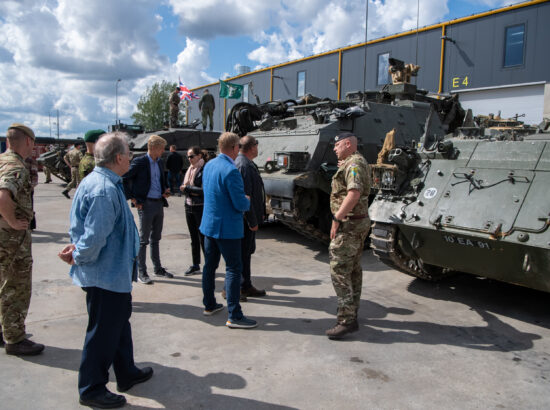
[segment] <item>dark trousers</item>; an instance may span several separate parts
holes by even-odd
[[[140,247],[138,257],[139,274],[143,274],[147,273],[146,262],[146,249],[148,244],[150,244],[150,254],[155,272],[161,269],[159,246],[159,242],[162,235],[164,213],[162,200],[153,200],[147,199],[143,205],[142,209],[138,211],[140,226]]]
[[[245,220],[244,225],[244,236],[241,241],[241,251],[243,268],[242,273],[242,279],[241,288],[244,290],[250,289],[252,287],[251,276],[251,256],[255,251],[256,247],[255,244],[255,236],[256,232],[249,229],[248,225]]]
[[[82,288],[86,293],[86,301],[89,318],[79,371],[78,387],[81,399],[89,399],[105,393],[109,377],[108,370],[112,364],[118,384],[126,384],[136,376],[139,370],[134,364],[131,328],[129,321],[132,309],[132,300],[131,293],[118,293],[95,287]]]
[[[199,229],[202,219],[203,209],[203,205],[192,206],[185,204],[185,213],[187,224],[191,239],[191,243],[193,264],[199,266],[201,261],[200,255],[201,247],[204,253],[204,237]]]
[[[216,304],[214,293],[215,289],[215,272],[219,264],[220,256],[223,255],[226,265],[225,287],[227,294],[227,303],[229,319],[239,320],[242,319],[243,315],[239,302],[240,294],[240,284],[242,271],[241,252],[241,239],[216,239],[211,237],[205,236],[204,242],[205,246],[205,263],[203,269],[202,283],[203,293],[203,303],[206,309],[213,309]]]
[[[169,186],[172,194],[180,193],[181,173],[182,172],[176,172],[168,171],[167,176],[167,186]]]

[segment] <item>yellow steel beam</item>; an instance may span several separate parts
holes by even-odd
[[[439,83],[438,94],[442,93],[443,83],[444,63],[445,45],[445,41],[444,37],[446,34],[446,26],[442,24],[442,30],[441,47],[440,64]]]
[[[337,99],[340,100],[341,98],[341,83],[342,75],[341,71],[342,65],[342,54],[343,54],[342,50],[339,50],[339,59],[338,72],[337,95]]]

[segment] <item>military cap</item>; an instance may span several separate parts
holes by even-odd
[[[86,132],[84,138],[84,142],[86,142],[95,143],[101,135],[107,133],[103,130],[99,129],[95,130],[91,130]]]
[[[335,143],[340,141],[351,137],[355,137],[355,135],[353,133],[349,132],[345,132],[338,135],[334,138],[334,141]]]
[[[17,129],[21,131],[34,140],[35,140],[35,135],[33,131],[28,127],[20,123],[12,123],[8,129]]]

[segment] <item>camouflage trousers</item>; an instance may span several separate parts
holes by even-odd
[[[70,183],[66,186],[65,191],[69,193],[71,189],[78,187],[80,180],[79,170],[78,166],[76,167],[71,167],[71,179]]]
[[[179,107],[177,106],[171,106],[170,109],[170,122],[169,126],[172,128],[174,128],[178,127],[178,121],[179,111]]]
[[[46,181],[44,182],[50,182],[52,181],[51,174],[50,170],[46,167],[43,168],[44,175],[45,173]]]
[[[360,262],[366,236],[370,227],[370,221],[367,217],[363,219],[347,221],[341,224],[335,238],[331,242],[329,246],[330,268],[332,282],[337,296],[338,302],[337,319],[339,323],[347,324],[356,320],[360,302],[362,285],[362,270]]]
[[[203,109],[201,113],[203,130],[205,130],[209,119],[210,123],[209,129],[212,130],[213,128],[213,110],[211,109]]]
[[[25,321],[30,303],[32,278],[31,230],[18,231],[0,226],[0,323],[5,341],[10,344],[17,343],[25,338]]]

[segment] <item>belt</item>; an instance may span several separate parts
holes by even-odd
[[[149,201],[153,201],[157,202],[162,201],[162,198],[148,198],[145,200]]]
[[[368,218],[368,214],[363,214],[361,215],[348,215],[347,218],[351,220],[354,220]]]

